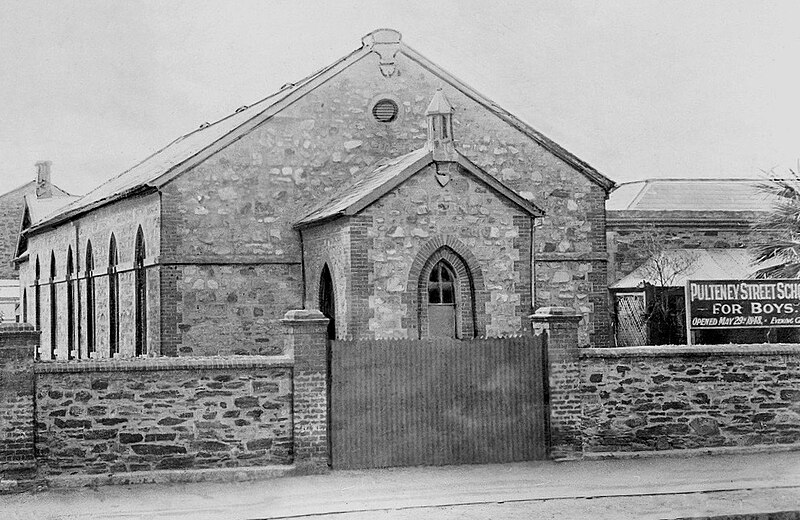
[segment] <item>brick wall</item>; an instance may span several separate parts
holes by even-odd
[[[304,263],[306,286],[305,307],[309,309],[319,309],[320,283],[323,267],[327,264],[330,271],[334,288],[334,300],[336,317],[342,318],[349,315],[350,306],[349,301],[351,279],[350,260],[350,218],[342,218],[325,225],[312,227],[302,231],[304,248]],[[337,337],[344,338],[348,336],[348,324],[346,319],[337,319],[335,324]]]
[[[42,475],[92,474],[187,468],[215,468],[292,463],[292,367],[290,361],[265,358],[241,357],[237,358],[143,359],[73,363],[44,363],[36,365],[36,385],[37,457]]]
[[[632,347],[613,349],[582,349],[581,381],[583,401],[583,448],[585,453],[662,450],[719,447],[778,446],[800,446],[800,348],[796,345],[740,345],[676,347]]]
[[[0,470],[10,469],[32,463],[34,458],[34,391],[33,358],[39,335],[30,325],[19,323],[0,324]]]

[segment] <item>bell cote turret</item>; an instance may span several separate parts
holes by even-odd
[[[452,114],[454,110],[452,106],[444,94],[440,87],[434,95],[426,111],[426,115],[428,124],[428,141],[427,146],[432,152],[434,161],[456,161],[456,154],[453,137]]]

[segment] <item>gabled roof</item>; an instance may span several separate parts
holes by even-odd
[[[36,181],[32,180],[3,193],[0,193],[0,199],[20,193],[21,196],[31,193],[35,193],[36,187]],[[52,184],[53,196],[72,196],[67,192],[54,184]]]
[[[345,216],[355,215],[385,195],[415,174],[434,162],[431,152],[426,146],[382,164],[374,170],[347,187],[296,223],[295,227],[300,228]],[[521,196],[484,171],[461,154],[457,154],[457,163],[473,176],[527,213],[535,217],[543,216],[544,212],[534,204]]]
[[[382,65],[386,45],[394,43],[388,40],[396,38],[397,52],[416,62],[529,137],[596,183],[608,192],[615,183],[549,139],[419,54],[401,41],[399,33],[389,29],[379,29],[362,38],[362,47],[328,66],[294,84],[288,84],[279,91],[212,124],[204,124],[198,129],[177,139],[136,165],[106,182],[37,225],[32,230],[54,225],[108,203],[130,195],[159,187],[241,137],[303,96],[340,73],[374,51],[381,54]]]
[[[52,214],[57,212],[66,206],[80,199],[80,197],[67,194],[58,194],[54,193],[52,197],[44,198],[37,198],[35,193],[25,194],[25,206],[29,212],[32,226],[43,221]]]
[[[769,195],[758,188],[764,182],[757,179],[726,178],[712,179],[673,179],[653,179],[623,183],[611,193],[606,203],[606,210],[611,211],[701,211],[751,212],[767,211],[771,208],[772,200]]]
[[[23,211],[20,217],[20,226],[15,248],[13,262],[20,262],[27,256],[26,252],[27,248],[27,234],[32,227],[43,221],[49,216],[56,213],[69,204],[74,202],[81,197],[69,195],[61,189],[55,189],[54,185],[53,196],[44,198],[38,198],[34,190],[24,196],[24,204]]]
[[[752,277],[758,269],[765,267],[767,264],[755,265],[752,253],[745,248],[730,249],[674,249],[661,252],[658,261],[663,270],[663,279],[667,282],[669,287],[684,287],[688,280],[747,279]],[[655,278],[653,266],[656,260],[651,257],[643,264],[622,279],[609,286],[611,290],[643,288],[644,283],[656,286],[662,286],[661,280]]]

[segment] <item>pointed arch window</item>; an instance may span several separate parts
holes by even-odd
[[[86,248],[86,260],[85,264],[86,270],[86,328],[87,350],[87,355],[91,356],[96,350],[95,313],[95,288],[93,274],[94,266],[93,253],[91,241],[88,241]]]
[[[449,246],[442,246],[427,257],[419,255],[412,266],[410,273],[409,284],[417,287],[416,295],[411,301],[416,310],[418,319],[417,326],[420,339],[430,337],[468,338],[476,337],[480,326],[477,318],[475,280],[473,272],[462,255]],[[482,275],[478,266],[478,282],[482,283]]]
[[[25,287],[23,290],[22,313],[22,321],[26,323],[28,322],[28,305],[27,290]]]
[[[428,309],[429,329],[431,336],[457,337],[456,302],[456,278],[453,268],[443,259],[435,264],[429,275],[427,287],[428,299]]]
[[[108,270],[108,280],[109,292],[108,299],[109,321],[109,358],[119,353],[119,277],[117,269],[118,259],[116,240],[112,233],[109,245]]]
[[[50,359],[56,359],[57,331],[57,319],[58,315],[57,300],[56,273],[57,275],[55,256],[53,251],[51,251],[50,266],[50,351]]]
[[[136,236],[135,249],[134,269],[135,289],[135,355],[139,356],[146,353],[147,337],[147,283],[146,272],[144,264],[146,253],[144,237],[141,226],[139,226]]]
[[[67,358],[72,360],[75,356],[75,322],[74,317],[75,309],[73,280],[74,270],[74,266],[72,248],[69,246],[67,255],[66,272],[66,278],[65,283],[67,300],[66,305],[67,337]]]
[[[23,215],[22,224],[21,228],[23,232],[19,236],[18,246],[16,255],[18,256],[22,255],[28,248],[28,240],[26,231],[31,225],[31,218],[29,209],[26,204]]]
[[[319,310],[329,319],[327,331],[329,340],[336,340],[335,313],[335,302],[333,281],[327,262],[323,267],[320,278],[319,295]]]

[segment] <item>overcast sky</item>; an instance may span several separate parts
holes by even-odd
[[[0,193],[34,178],[36,160],[52,160],[55,183],[79,195],[131,166],[180,135],[266,96],[284,84],[301,78],[359,47],[361,36],[379,27],[396,28],[411,46],[618,182],[654,177],[751,177],[771,168],[796,168],[800,153],[800,1],[583,1],[577,2],[495,1],[339,1],[181,2],[0,0]]]

